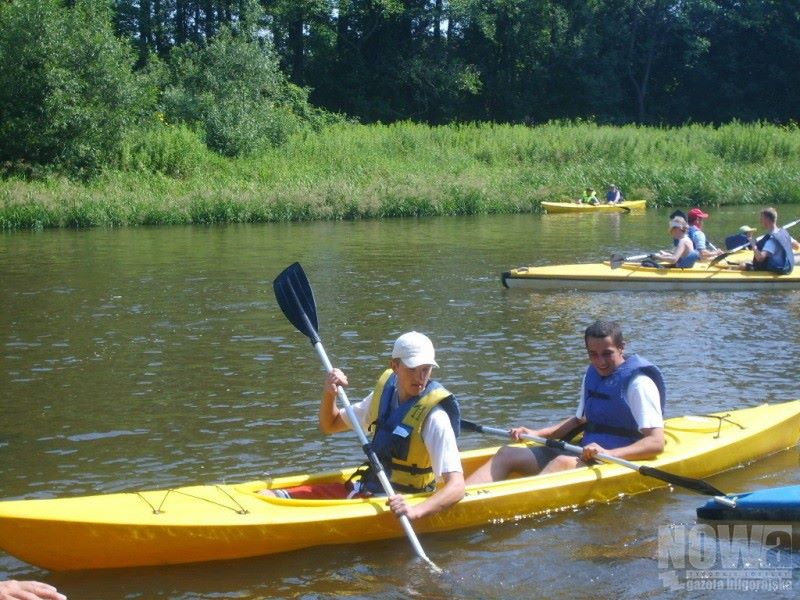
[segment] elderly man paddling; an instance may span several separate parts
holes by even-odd
[[[699,208],[695,207],[688,212],[687,220],[689,226],[687,234],[698,253],[701,260],[705,260],[713,258],[720,254],[721,250],[709,248],[710,244],[707,241],[705,234],[702,230],[703,221],[710,216]]]
[[[586,427],[582,442],[583,454],[580,458],[548,447],[538,446],[527,447],[511,446],[503,447],[486,463],[480,467],[467,478],[467,485],[503,480],[514,472],[524,476],[566,470],[586,465],[599,453],[629,460],[652,458],[664,450],[663,408],[666,396],[665,385],[660,370],[654,365],[636,355],[625,356],[623,352],[625,344],[620,326],[614,321],[597,321],[585,330],[584,338],[590,364],[584,377],[579,405],[575,415],[558,424],[538,430],[519,427],[510,430],[510,436],[519,441],[524,434],[558,439],[579,427]]]
[[[793,270],[795,262],[794,251],[800,250],[800,243],[793,239],[786,229],[777,226],[777,211],[773,208],[766,208],[760,212],[761,225],[765,229],[765,233],[757,242],[751,239],[750,247],[753,251],[753,261],[739,266],[739,269],[755,271],[768,271],[783,275],[790,274]]]

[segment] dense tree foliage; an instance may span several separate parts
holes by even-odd
[[[786,121],[797,118],[799,85],[792,69],[800,63],[800,0],[261,0],[263,31],[268,31],[284,70],[294,83],[311,88],[311,101],[330,110],[350,114],[365,121],[410,119],[434,122],[485,120],[512,122],[537,122],[565,118],[593,118],[610,122],[682,123],[688,121],[720,122],[732,119]],[[142,64],[152,51],[167,59],[171,49],[188,41],[207,42],[226,24],[236,24],[255,15],[254,0],[116,0],[119,30],[139,47]]]
[[[181,140],[191,131],[215,151],[232,156],[256,152],[281,142],[300,127],[319,125],[333,114],[344,114],[365,122],[410,120],[431,123],[482,121],[535,124],[560,119],[585,119],[614,124],[752,121],[790,122],[799,119],[800,0],[7,0],[0,4],[0,159],[91,169],[116,152],[124,132],[163,115],[166,123],[181,123]]]
[[[138,118],[147,103],[146,86],[134,76],[132,58],[124,41],[114,36],[108,8],[101,3],[80,0],[69,10],[63,10],[56,0],[19,0],[0,7],[0,162],[52,165],[66,169],[92,172],[112,160],[127,126]]]
[[[291,84],[283,74],[265,27],[264,13],[256,0],[240,0],[233,11],[226,3],[202,2],[202,7],[170,2],[112,3],[95,0],[14,0],[0,5],[0,162],[6,171],[25,173],[44,165],[68,173],[90,175],[110,165],[145,168],[171,175],[187,174],[189,163],[184,156],[198,153],[197,140],[222,155],[235,156],[257,153],[280,143],[302,127],[317,127],[336,118],[309,105],[307,89]],[[114,20],[126,37],[114,31]]]
[[[261,152],[270,146],[283,141],[296,127],[293,113],[280,105],[286,87],[275,60],[268,49],[254,41],[241,41],[225,26],[210,45],[187,43],[175,49],[170,64],[170,77],[164,93],[164,109],[166,116],[171,122],[196,123],[201,126],[207,145],[221,154],[235,156]]]

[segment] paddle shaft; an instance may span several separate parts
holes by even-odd
[[[723,497],[727,494],[710,484],[702,480],[684,477],[666,472],[656,468],[638,464],[602,453],[598,453],[594,458],[629,468],[643,475],[657,479],[707,495]],[[548,447],[569,452],[581,456],[584,448],[560,440],[547,438],[530,434],[523,434],[521,438],[539,443]],[[462,429],[494,434],[509,437],[509,430],[480,425],[467,421],[461,420]]]
[[[563,450],[578,455],[583,454],[583,448],[579,446],[567,443],[566,441],[547,438],[530,434],[524,434],[519,437],[528,440],[533,441],[551,448]],[[600,453],[595,457],[606,462],[611,462],[638,471],[643,466],[619,458]],[[479,426],[483,432],[506,436],[510,433],[506,430],[487,426]]]
[[[645,254],[641,255],[637,255],[625,258],[623,262],[630,262],[639,261],[647,258],[651,255],[649,254]]]
[[[653,254],[649,254],[637,255],[628,257],[624,257],[618,254],[612,254],[609,260],[609,264],[612,269],[616,269],[622,266],[623,264],[631,262],[637,262],[651,257]]]

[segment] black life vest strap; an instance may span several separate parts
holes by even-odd
[[[366,461],[352,473],[346,482],[352,487],[353,482],[359,482],[363,484],[370,481],[377,481],[377,477],[374,473],[369,461]],[[433,492],[436,487],[435,481],[421,489],[392,482],[392,487],[396,492],[405,493]],[[399,465],[392,462],[392,468],[413,474],[424,474],[432,472],[432,468],[420,468],[413,466]]]
[[[398,492],[408,494],[427,492],[433,492],[436,488],[435,482],[433,482],[427,486],[425,488],[421,489],[392,482],[392,486],[395,492]]]
[[[563,435],[559,437],[559,440],[566,442],[571,442],[580,434],[586,429],[586,423],[583,423],[576,426],[567,432]]]
[[[587,422],[584,430],[588,433],[603,433],[627,438],[631,438],[635,440],[641,439],[644,437],[639,431],[621,427],[612,426],[596,423]]]
[[[400,471],[414,475],[428,474],[433,472],[432,467],[422,468],[418,467],[415,465],[405,465],[397,463],[393,461],[391,465],[392,470]]]
[[[366,480],[368,473],[370,470],[370,461],[365,461],[364,463],[354,470],[350,477],[347,480],[346,484],[351,484],[354,482],[360,482]]]

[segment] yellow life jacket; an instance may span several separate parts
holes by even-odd
[[[443,406],[454,423],[454,431],[458,433],[458,405],[451,393],[435,381],[430,381],[421,396],[407,400],[392,411],[390,405],[395,388],[396,378],[392,370],[388,369],[379,378],[374,389],[369,418],[370,430],[374,430],[372,446],[396,491],[408,493],[434,490],[435,478],[431,466],[431,460],[421,434],[423,424],[432,409],[444,401],[449,400]],[[372,493],[384,493],[375,475],[371,476],[368,469],[364,484]]]

